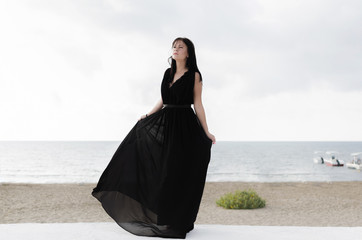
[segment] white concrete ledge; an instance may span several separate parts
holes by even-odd
[[[362,240],[362,227],[305,227],[283,226],[247,226],[225,225],[195,225],[195,229],[187,235],[187,239],[194,240],[240,240],[244,239],[261,240],[307,240],[329,240],[333,239],[358,240]],[[32,223],[10,224],[0,224],[0,239],[13,240],[50,240],[48,239],[57,240],[105,240],[117,240],[121,239],[124,240],[147,239],[154,240],[157,238],[135,236],[125,231],[115,223],[109,222],[103,222],[99,223]]]

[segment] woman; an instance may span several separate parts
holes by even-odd
[[[215,143],[215,138],[208,130],[205,114],[201,99],[202,87],[202,77],[197,66],[194,45],[188,38],[177,38],[172,42],[173,54],[171,58],[171,67],[165,71],[161,85],[161,98],[150,112],[141,116],[139,120],[119,146],[101,177],[97,185],[93,190],[92,195],[99,200],[107,213],[124,229],[136,235],[176,238],[185,238],[187,233],[193,229],[203,192],[212,143]],[[190,107],[194,103],[194,110]]]

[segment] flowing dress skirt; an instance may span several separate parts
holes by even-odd
[[[212,142],[206,135],[193,109],[189,106],[168,106],[137,122],[119,146],[108,165],[101,176],[97,185],[93,190],[92,195],[99,200],[107,213],[124,229],[134,234],[142,236],[153,236],[175,238],[185,238],[187,232],[193,229],[203,192],[210,155]]]

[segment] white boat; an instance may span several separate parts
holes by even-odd
[[[324,164],[324,158],[323,156],[324,152],[320,151],[315,151],[314,153],[314,157],[313,159],[314,163],[320,164]]]
[[[346,164],[347,167],[353,169],[361,170],[362,168],[362,152],[356,152],[358,153],[354,153],[350,154],[352,155],[352,161],[347,163]]]
[[[344,161],[338,158],[337,156],[338,152],[334,151],[329,151],[325,153],[329,156],[324,160],[324,161],[327,166],[333,166],[340,167],[344,166]]]

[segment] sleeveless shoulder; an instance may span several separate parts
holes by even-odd
[[[164,78],[167,76],[169,76],[171,69],[172,68],[167,68],[164,73]]]

